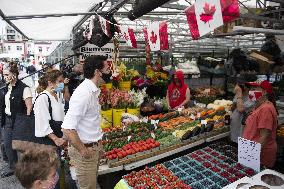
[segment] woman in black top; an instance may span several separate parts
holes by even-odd
[[[32,108],[32,93],[29,87],[21,81],[18,78],[19,73],[17,65],[13,63],[11,63],[5,67],[4,66],[3,72],[3,76],[5,81],[7,85],[4,91],[4,99],[2,99],[4,102],[2,106],[2,116],[1,125],[3,129],[2,136],[3,134],[4,146],[5,152],[8,158],[9,166],[10,170],[1,173],[1,176],[4,177],[9,175],[13,173],[14,166],[17,161],[17,155],[16,151],[12,149],[12,141],[13,129],[16,118],[16,115],[21,114],[25,114],[30,115]]]

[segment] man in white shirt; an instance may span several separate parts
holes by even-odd
[[[101,110],[98,98],[101,90],[98,87],[99,83],[102,79],[106,81],[110,79],[110,70],[105,56],[90,56],[85,60],[84,69],[84,75],[85,79],[76,89],[71,97],[68,111],[64,119],[62,126],[62,131],[67,138],[71,145],[69,148],[69,155],[71,160],[74,164],[77,178],[79,183],[80,189],[96,189],[97,175],[99,164],[100,153],[102,149],[102,145],[100,142],[103,135],[100,125],[100,110]]]

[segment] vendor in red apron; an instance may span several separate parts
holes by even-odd
[[[168,104],[169,110],[173,109],[177,109],[183,107],[188,107],[190,99],[190,91],[187,85],[185,84],[184,79],[184,75],[182,71],[176,71],[174,75],[173,76],[173,80],[168,87],[167,92],[166,99]]]

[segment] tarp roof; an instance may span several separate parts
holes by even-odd
[[[32,15],[39,14],[52,14],[59,13],[63,14],[68,13],[89,12],[89,10],[97,4],[104,0],[24,0],[0,0],[0,8],[6,17],[7,16]],[[65,16],[61,17],[37,18],[29,19],[11,20],[12,23],[30,39],[39,40],[66,40],[70,39],[70,35],[73,27],[83,16]]]

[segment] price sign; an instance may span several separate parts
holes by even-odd
[[[195,116],[192,114],[191,113],[190,119],[195,120]]]
[[[152,131],[151,133],[151,137],[154,139],[155,139],[155,135]]]
[[[238,140],[238,163],[239,163],[246,166],[251,168],[259,172],[260,170],[260,158],[261,148],[261,144],[256,142],[252,141],[239,137]]]
[[[128,136],[128,143],[132,137],[133,136]]]
[[[207,125],[207,120],[201,120],[201,124],[203,125]]]

